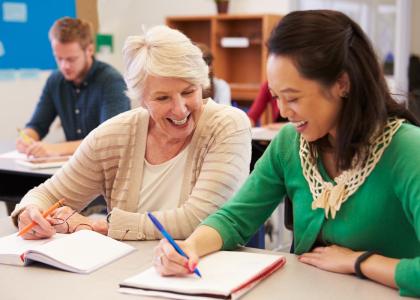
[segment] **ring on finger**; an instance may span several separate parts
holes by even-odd
[[[32,235],[36,235],[36,232],[33,228],[32,231]]]
[[[158,261],[160,265],[163,265],[163,255],[159,255],[158,257]]]

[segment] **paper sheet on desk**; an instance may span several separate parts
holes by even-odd
[[[71,156],[55,156],[53,157],[28,158],[26,157],[23,159],[17,159],[15,160],[17,164],[24,166],[31,169],[37,169],[54,168],[58,168],[62,166],[68,161]]]
[[[17,150],[12,150],[14,151],[5,152],[7,153],[2,153],[0,154],[0,158],[11,159],[26,159],[26,155],[23,153],[18,152]]]
[[[120,285],[119,291],[123,293],[132,294],[154,296],[162,296],[177,299],[212,299],[216,298],[225,299],[237,299],[259,282],[283,266],[285,262],[285,257],[275,254],[256,253],[229,251],[219,251],[203,258],[198,265],[203,278],[199,278],[193,274],[181,277],[166,277],[160,276],[152,267],[123,281]]]

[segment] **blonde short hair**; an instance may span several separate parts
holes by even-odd
[[[203,54],[199,48],[193,44],[189,38],[179,31],[170,28],[166,26],[161,25],[150,28],[143,35],[135,36],[129,36],[126,40],[123,49],[123,55],[125,67],[125,78],[128,89],[127,94],[131,100],[140,101],[147,76],[167,77],[183,79],[188,82],[200,86],[205,90],[210,84],[208,75],[209,69],[203,58]]]

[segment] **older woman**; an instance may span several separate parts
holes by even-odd
[[[185,242],[180,243],[190,260],[177,254],[164,239],[156,250],[155,267],[164,275],[188,273],[187,264],[191,267],[197,263],[198,257],[220,249],[232,249],[245,242],[272,212],[285,195],[289,196],[293,204],[295,251],[300,261],[328,271],[355,275],[398,289],[402,295],[420,296],[420,130],[418,121],[401,105],[392,98],[370,42],[359,26],[347,16],[339,12],[322,10],[318,11],[296,11],[285,16],[274,30],[268,43],[269,53],[267,72],[270,91],[276,97],[282,117],[287,117],[291,124],[284,127],[272,142],[239,192],[218,211],[205,220]]]
[[[251,139],[249,122],[245,114],[237,109],[216,104],[211,98],[203,99],[201,91],[209,86],[208,68],[202,57],[201,51],[182,33],[164,26],[156,26],[141,36],[128,36],[123,51],[126,70],[125,78],[128,86],[128,94],[134,100],[140,101],[141,107],[114,117],[97,128],[87,137],[71,160],[49,180],[29,192],[17,206],[12,215],[18,222],[19,229],[34,220],[38,225],[23,238],[32,239],[48,237],[57,232],[71,232],[81,229],[92,229],[118,239],[142,240],[159,238],[159,234],[146,216],[145,211],[154,211],[155,215],[176,239],[186,238],[203,219],[216,210],[239,188],[249,173]],[[98,193],[105,196],[109,212],[107,220],[93,221],[75,212],[82,210]],[[50,218],[44,219],[40,213],[61,198],[65,199],[66,206],[58,209]]]

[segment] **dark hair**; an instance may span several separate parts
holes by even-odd
[[[273,30],[268,42],[269,53],[274,55],[285,56],[292,60],[300,74],[307,79],[316,81],[325,88],[331,87],[344,72],[348,74],[350,82],[350,88],[348,96],[344,100],[337,127],[337,146],[336,150],[337,166],[341,171],[352,167],[353,158],[356,158],[355,164],[363,163],[367,156],[371,137],[379,130],[383,130],[388,118],[393,116],[407,119],[412,123],[418,125],[418,121],[404,106],[399,104],[392,98],[372,45],[360,26],[343,13],[329,10],[309,10],[291,12],[283,18]],[[326,137],[310,144],[312,154],[329,144]]]
[[[203,55],[203,59],[209,67],[209,73],[210,85],[207,89],[203,90],[203,98],[206,98],[211,97],[214,101],[214,97],[215,91],[214,82],[213,63],[214,58],[212,52],[211,54],[210,48],[206,45],[202,43],[196,43],[195,45],[202,51]]]
[[[61,43],[78,42],[82,49],[86,49],[87,45],[93,44],[93,28],[91,23],[80,19],[67,17],[63,17],[54,22],[53,26],[50,28],[49,35],[50,40],[54,39]]]

